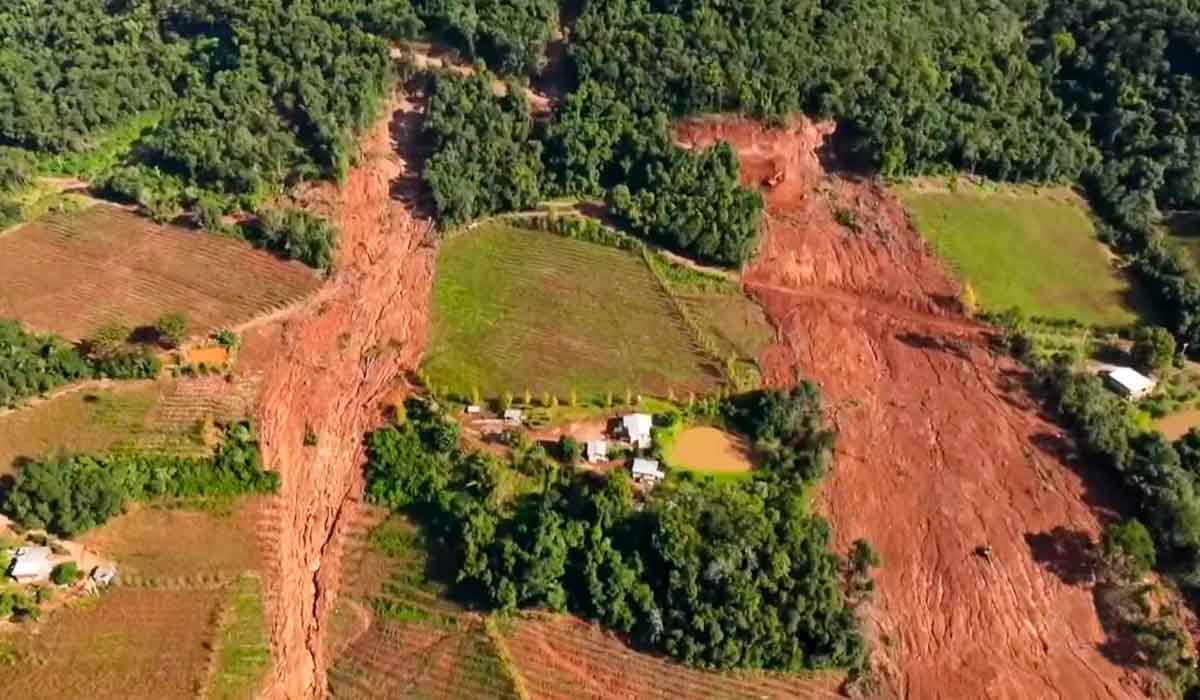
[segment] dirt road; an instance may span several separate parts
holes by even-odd
[[[865,536],[883,555],[875,604],[866,612],[886,695],[908,698],[1117,698],[1141,696],[1140,678],[1106,658],[1099,648],[1106,642],[1079,557],[1085,542],[1096,539],[1107,503],[1101,478],[1057,457],[1069,447],[1023,389],[1021,367],[987,350],[985,330],[955,312],[956,288],[910,226],[899,203],[876,183],[828,176],[817,154],[833,128],[806,122],[771,131],[749,122],[707,120],[681,126],[680,140],[703,145],[722,137],[741,153],[744,181],[757,186],[784,169],[784,182],[766,192],[765,240],[757,260],[744,272],[743,283],[761,301],[780,338],[762,359],[769,382],[789,386],[798,374],[819,381],[840,436],[835,469],[822,485],[818,506],[831,521],[839,548]],[[994,549],[991,563],[974,552],[982,545]]]
[[[326,660],[322,626],[340,581],[340,537],[361,491],[364,433],[381,420],[380,403],[406,371],[416,367],[424,344],[434,253],[425,243],[431,224],[416,217],[398,201],[399,190],[412,180],[416,167],[402,156],[419,123],[418,108],[400,101],[392,118],[379,123],[364,140],[361,156],[340,189],[331,185],[310,194],[310,201],[335,219],[342,235],[333,274],[315,297],[282,323],[261,326],[248,333],[242,358],[251,371],[264,371],[264,388],[258,417],[265,462],[282,474],[282,489],[266,526],[272,533],[276,570],[268,577],[272,644],[275,666],[267,697],[296,699],[324,696]]]

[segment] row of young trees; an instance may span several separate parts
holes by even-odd
[[[462,449],[456,425],[423,400],[409,401],[405,421],[368,435],[367,496],[372,502],[411,513],[422,521],[430,541],[452,553],[455,572],[453,591],[462,601],[492,609],[538,606],[571,611],[603,622],[642,648],[662,651],[692,665],[720,668],[746,667],[794,670],[859,664],[864,658],[864,643],[843,593],[844,564],[829,550],[829,526],[809,511],[804,489],[827,465],[832,436],[819,422],[820,406],[816,390],[806,384],[792,393],[768,392],[726,407],[775,458],[754,482],[720,484],[685,480],[660,485],[639,505],[628,477],[620,471],[601,479],[582,477],[550,460],[521,457],[509,467],[489,453]],[[502,470],[512,468],[535,474],[542,482],[538,491],[507,500],[501,494]]]
[[[257,439],[248,422],[235,422],[224,427],[220,445],[212,457],[178,456],[164,453],[119,451],[97,455],[71,455],[53,456],[24,465],[6,494],[0,510],[26,528],[44,529],[67,538],[102,524],[124,510],[129,501],[163,497],[194,498],[273,492],[279,488],[278,473],[263,470]]]

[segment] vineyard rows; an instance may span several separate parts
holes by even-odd
[[[828,675],[800,678],[762,673],[725,674],[690,668],[662,657],[634,651],[619,639],[596,626],[571,617],[534,614],[515,619],[506,630],[505,643],[531,699],[592,698],[599,700],[626,698],[676,700],[683,698],[706,698],[714,700],[810,699],[819,700],[843,697],[834,692],[838,679]]]
[[[218,327],[235,325],[288,305],[314,290],[321,281],[312,271],[296,263],[286,262],[234,239],[170,226],[160,226],[123,209],[99,204],[81,212],[52,214],[0,237],[0,279],[6,280],[0,295],[0,317],[15,318],[36,329],[52,331],[72,339],[84,338],[105,324],[118,321],[134,327],[149,324],[166,312],[184,312],[191,321],[190,332],[200,334]]]

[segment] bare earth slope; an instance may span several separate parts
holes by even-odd
[[[826,176],[816,155],[831,128],[802,122],[788,129],[769,130],[745,121],[701,121],[680,126],[681,142],[699,144],[728,139],[741,154],[745,181],[756,186],[779,169],[787,170],[784,182],[768,193],[764,249],[744,275],[744,284],[759,299],[780,335],[764,359],[768,379],[779,386],[794,383],[797,372],[820,383],[840,436],[835,469],[821,487],[819,508],[830,518],[840,549],[859,536],[868,538],[882,554],[876,602],[868,613],[875,641],[875,657],[888,695],[916,698],[1118,698],[1140,695],[1137,677],[1106,659],[1098,648],[1105,640],[1089,589],[1065,572],[1073,563],[1059,554],[1068,542],[1096,538],[1100,525],[1090,505],[1096,487],[1053,455],[1064,446],[1058,430],[1042,418],[1021,385],[1021,368],[987,350],[984,329],[950,311],[956,289],[908,223],[898,202],[876,184]],[[982,544],[994,548],[992,563],[973,553]]]
[[[416,113],[413,105],[400,105],[390,123],[385,119],[366,136],[361,157],[343,185],[314,193],[331,211],[342,235],[333,276],[312,300],[280,325],[259,327],[247,340],[244,357],[265,372],[259,419],[265,462],[282,474],[282,490],[265,526],[274,538],[277,570],[270,578],[271,634],[275,666],[267,697],[305,698],[325,695],[323,625],[340,581],[340,539],[362,487],[363,433],[379,422],[381,401],[404,372],[416,367],[423,344],[434,255],[424,244],[430,227],[395,200],[393,189],[410,168],[398,154],[396,141],[406,141],[415,129]],[[304,446],[306,431],[316,435],[316,446]]]

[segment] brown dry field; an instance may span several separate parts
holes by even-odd
[[[90,700],[183,700],[196,697],[196,688],[203,682],[210,654],[206,646],[213,639],[215,612],[228,593],[221,591],[170,591],[116,588],[92,604],[60,610],[38,625],[35,632],[22,630],[0,641],[21,650],[24,655],[17,663],[30,663],[30,673],[13,673],[6,668],[2,675],[3,697],[25,700],[61,700],[65,698],[86,698]]]
[[[841,681],[840,674],[803,676],[760,673],[723,674],[693,669],[665,658],[633,651],[620,639],[599,627],[568,616],[531,614],[519,616],[502,627],[506,647],[530,700],[586,699],[591,700],[682,700],[694,698],[725,700],[825,699],[844,697],[835,692]]]
[[[0,236],[0,317],[14,318],[35,329],[55,332],[74,341],[87,336],[109,322],[121,322],[132,327],[151,324],[163,313],[181,311],[189,317],[189,333],[202,334],[221,326],[234,326],[298,300],[314,290],[321,281],[313,271],[296,262],[286,262],[232,238],[170,226],[162,226],[118,207],[98,204],[76,214],[53,214]]]
[[[15,473],[19,461],[37,458],[53,452],[88,452],[103,451],[132,442],[143,429],[146,419],[158,400],[160,386],[152,381],[114,382],[72,390],[47,400],[39,400],[15,410],[0,413],[0,476]]]
[[[750,471],[753,467],[745,440],[713,427],[699,426],[685,429],[676,437],[669,452],[669,459],[672,464],[700,471],[723,473],[738,473]]]
[[[1080,582],[1080,540],[1094,541],[1112,505],[1104,476],[1065,457],[1072,449],[1058,428],[1039,415],[1036,403],[1023,389],[1024,369],[988,349],[986,329],[956,315],[956,287],[913,230],[896,198],[874,181],[828,175],[817,154],[833,127],[800,121],[787,128],[770,129],[742,120],[703,120],[680,126],[680,140],[699,144],[728,139],[741,155],[744,182],[756,186],[778,168],[786,170],[785,183],[766,193],[765,238],[758,258],[744,273],[744,284],[763,305],[782,339],[761,356],[766,380],[775,385],[793,385],[798,373],[821,384],[832,421],[840,433],[835,468],[819,489],[818,505],[831,522],[839,549],[864,536],[880,551],[884,563],[877,573],[877,597],[867,616],[885,695],[909,698],[1117,698],[1141,696],[1141,677],[1109,660],[1099,649],[1106,641],[1089,588]],[[836,209],[851,209],[864,228],[856,234],[835,223]],[[993,565],[972,554],[982,544],[994,548]]]
[[[246,572],[261,570],[263,563],[255,533],[262,504],[260,498],[244,498],[233,505],[227,513],[134,505],[128,512],[78,538],[84,545],[118,561],[124,580],[154,580],[160,583],[185,582],[197,583],[204,578],[228,580]]]

